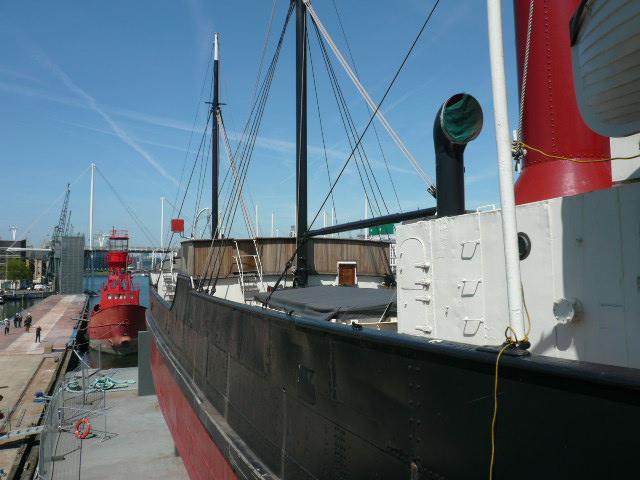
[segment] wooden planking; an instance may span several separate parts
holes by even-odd
[[[315,274],[337,274],[337,262],[342,261],[353,261],[357,263],[358,274],[380,276],[390,273],[389,260],[389,243],[369,240],[332,238],[315,238],[310,240],[313,247],[313,254]],[[199,277],[205,274],[207,262],[213,264],[213,258],[220,256],[220,277],[226,277],[238,273],[234,257],[237,253],[233,239],[225,239],[220,241],[216,241],[211,256],[209,252],[211,245],[211,240],[192,240],[182,243],[182,254],[188,274]],[[295,238],[287,237],[275,237],[273,238],[260,238],[256,240],[264,275],[276,275],[282,272],[295,251]],[[255,255],[254,241],[249,239],[236,240],[241,255]]]
[[[389,260],[389,243],[369,240],[329,238],[313,238],[314,264],[316,272],[322,274],[337,274],[337,261],[356,261],[358,275],[371,275],[380,276],[390,273]]]

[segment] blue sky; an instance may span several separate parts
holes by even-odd
[[[207,114],[200,93],[207,70],[213,31],[221,33],[223,111],[232,140],[237,139],[249,110],[264,38],[272,7],[272,0],[226,1],[184,0],[86,1],[66,2],[3,2],[0,6],[0,160],[5,208],[0,209],[0,237],[8,239],[13,224],[37,246],[57,221],[65,182],[73,182],[70,203],[75,231],[88,232],[89,164],[94,161],[146,226],[148,236],[133,221],[99,175],[96,181],[95,232],[106,231],[112,226],[130,229],[134,244],[159,243],[161,195],[175,203],[185,157],[189,171],[195,154],[186,152],[193,125],[201,129]],[[498,201],[485,2],[481,0],[443,0],[383,107],[384,114],[430,176],[435,177],[431,131],[437,107],[450,95],[463,90],[477,97],[486,113],[483,134],[466,149],[468,208]],[[259,203],[261,231],[268,234],[271,210],[275,212],[278,230],[283,235],[294,222],[295,123],[294,72],[294,23],[290,25],[248,177],[248,201]],[[336,0],[362,82],[376,102],[382,95],[431,6],[433,0]],[[310,47],[315,66],[330,169],[334,175],[350,152],[315,40]],[[404,210],[433,205],[425,186],[379,123],[378,130]],[[328,187],[313,91],[309,92],[309,218],[313,217]],[[349,168],[335,191],[338,221],[355,220],[363,216],[364,194],[354,167]],[[517,116],[514,34],[511,1],[504,5],[505,41],[512,127]],[[366,150],[391,210],[397,205],[374,135],[366,135]],[[368,109],[347,77],[340,70],[339,79],[359,133],[368,120]],[[315,0],[314,7],[346,56],[347,50],[331,0]],[[269,60],[289,1],[277,0],[275,17],[267,55]],[[186,199],[185,217],[192,220],[197,197],[193,187]],[[245,230],[240,216],[235,223],[237,234]],[[203,193],[202,206],[208,204],[208,186]],[[191,150],[201,137],[199,132],[194,133]],[[229,165],[223,158],[222,174]]]

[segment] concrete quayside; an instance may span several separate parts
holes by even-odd
[[[33,471],[36,459],[32,455],[34,440],[34,435],[18,435],[10,433],[39,425],[46,404],[33,402],[37,392],[50,392],[69,361],[70,357],[67,347],[87,301],[85,295],[78,295],[55,295],[44,299],[23,312],[23,318],[28,311],[33,316],[33,323],[29,332],[24,328],[14,328],[13,319],[9,319],[10,323],[9,333],[0,337],[0,393],[3,397],[0,407],[3,417],[0,421],[0,467],[9,478],[22,478],[18,475],[23,471]],[[41,342],[35,342],[36,328],[41,327]]]
[[[71,479],[96,480],[121,478],[182,480],[188,477],[180,457],[176,455],[172,437],[161,413],[156,394],[140,395],[138,387],[138,366],[105,370],[80,370],[68,373],[62,383],[68,387],[60,389],[50,403],[58,412],[45,418],[48,428],[44,434],[42,447],[43,457],[38,474],[40,479],[62,480]],[[91,426],[91,432],[86,439],[78,439],[74,427],[81,418],[86,418]],[[85,390],[76,390],[82,383],[82,375],[85,375]]]
[[[33,320],[30,331],[15,326],[11,317],[9,333],[0,337],[0,435],[0,479],[91,479],[120,478],[133,475],[133,478],[184,479],[188,478],[180,457],[176,456],[172,439],[159,408],[148,368],[142,367],[142,386],[139,392],[138,367],[120,368],[104,370],[91,368],[76,348],[85,346],[83,334],[87,321],[88,297],[83,294],[53,295],[22,311],[23,318],[30,312]],[[76,437],[76,422],[85,417],[93,430],[84,440]],[[36,327],[41,327],[41,342],[35,342]]]

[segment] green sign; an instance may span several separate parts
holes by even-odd
[[[371,227],[369,229],[369,234],[370,236],[381,235],[385,235],[394,234],[395,232],[395,224],[386,224],[384,225],[377,226]]]

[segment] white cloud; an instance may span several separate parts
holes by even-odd
[[[45,99],[57,103],[72,106],[84,108],[84,104],[78,100],[74,98],[53,93],[48,93],[38,89],[19,84],[14,83],[0,82],[0,90],[10,93],[26,96]]]
[[[88,125],[78,123],[65,121],[61,121],[61,123],[75,127],[96,132],[102,133],[106,135],[114,136],[118,135],[111,130],[109,130]],[[142,144],[150,145],[168,149],[175,150],[183,152],[187,152],[187,149],[179,146],[146,140],[141,140],[136,137],[135,141]]]
[[[174,183],[178,186],[178,181],[171,175],[144,149],[102,108],[98,104],[94,97],[87,93],[79,86],[56,64],[41,50],[31,46],[30,49],[36,61],[41,65],[46,68],[66,86],[68,90],[81,100],[85,106],[96,113],[105,121],[120,140],[135,151],[161,175]]]
[[[21,80],[25,80],[42,85],[44,83],[40,79],[21,71],[5,65],[0,65],[0,74],[12,77]]]

